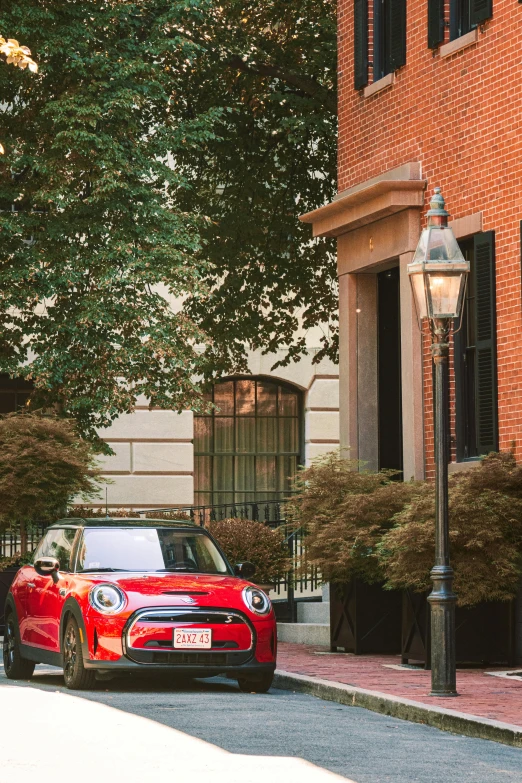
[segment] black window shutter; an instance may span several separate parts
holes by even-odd
[[[428,0],[428,48],[435,50],[444,39],[444,0]]]
[[[364,88],[368,83],[368,0],[354,0],[354,87],[358,90]]]
[[[387,27],[389,39],[389,47],[388,45],[389,57],[390,71],[394,71],[406,64],[406,0],[388,0],[388,23]]]
[[[470,25],[473,27],[483,22],[492,16],[492,0],[470,0]]]
[[[474,235],[475,265],[476,321],[476,420],[478,454],[482,455],[498,449],[497,398],[495,279],[494,231]]]
[[[463,364],[464,346],[465,342],[463,332],[465,328],[463,321],[465,318],[465,309],[461,315],[461,319],[454,321],[454,332],[453,336],[454,344],[454,360],[453,364],[454,368],[455,384],[455,418],[456,452],[456,461],[460,462],[466,457],[465,450],[465,416],[466,418],[464,389],[465,377]]]

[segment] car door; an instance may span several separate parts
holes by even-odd
[[[22,568],[17,581],[20,582],[20,590],[17,584],[17,596],[15,596],[15,600],[17,607],[20,636],[22,643],[27,644],[34,644],[36,638],[35,619],[33,616],[35,599],[34,591],[37,585],[38,575],[35,569],[32,565],[28,564]],[[46,533],[34,553],[33,559],[47,555],[47,541],[50,533]]]
[[[18,621],[21,641],[28,644],[31,623],[28,604],[30,592],[34,586],[34,571],[33,567],[29,565],[25,565],[17,572],[15,583],[11,586],[11,590],[15,605]]]
[[[33,567],[34,577],[34,585],[28,594],[28,618],[30,625],[29,644],[53,652],[60,652],[60,622],[63,606],[68,593],[70,574],[70,562],[72,547],[76,533],[76,528],[53,528],[47,532],[40,555],[58,558],[60,565],[57,582],[51,575],[38,573]]]

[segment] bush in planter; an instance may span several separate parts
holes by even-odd
[[[454,586],[460,606],[472,606],[484,601],[509,600],[516,596],[522,572],[522,467],[517,465],[512,453],[492,453],[482,460],[480,466],[462,473],[453,474],[449,480],[450,546],[451,564],[455,572]],[[429,589],[431,584],[429,573],[434,561],[435,491],[433,483],[425,483],[418,486],[414,495],[404,509],[395,514],[395,527],[384,535],[378,549],[380,563],[390,588],[409,588],[416,592],[423,592]]]
[[[231,518],[218,521],[209,522],[205,527],[219,543],[229,561],[232,565],[246,561],[252,562],[256,567],[254,581],[259,584],[270,584],[282,577],[288,571],[290,564],[288,553],[284,540],[284,533],[280,528],[272,529],[260,522],[235,518]]]
[[[364,470],[364,464],[357,461],[342,459],[336,451],[314,462],[312,466],[300,472],[294,484],[295,495],[286,503],[286,516],[296,525],[302,526],[306,533],[306,561],[300,568],[317,567],[325,581],[347,583],[354,577],[370,583],[383,581],[381,562],[377,555],[377,546],[385,532],[393,526],[393,517],[409,501],[416,486],[413,482],[406,483],[393,480],[397,473],[389,470],[378,472]]]

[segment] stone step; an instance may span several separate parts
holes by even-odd
[[[277,623],[278,640],[282,642],[287,642],[299,644],[304,644],[326,646],[330,646],[330,627],[329,623]]]
[[[297,619],[298,623],[311,623],[328,624],[330,620],[330,603],[322,601],[324,602],[296,602],[297,612]]]

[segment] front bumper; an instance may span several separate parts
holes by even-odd
[[[175,607],[145,607],[135,611],[128,618],[120,632],[119,655],[114,644],[116,628],[109,622],[106,628],[112,633],[112,643],[108,636],[98,631],[98,643],[95,655],[90,655],[84,659],[84,667],[102,672],[168,671],[209,678],[218,674],[241,675],[257,675],[275,671],[276,643],[276,627],[274,618],[270,617],[253,623],[243,611],[218,607]],[[207,627],[212,630],[212,649],[174,649],[173,644],[174,629],[181,626],[185,629]]]
[[[210,662],[198,665],[186,663],[182,664],[156,663],[151,663],[145,666],[130,659],[123,655],[119,660],[113,661],[91,660],[84,660],[85,669],[95,670],[101,673],[114,674],[129,672],[134,673],[160,672],[172,674],[182,674],[202,678],[216,676],[222,674],[233,676],[256,676],[267,673],[274,673],[276,666],[275,662],[265,663],[258,662],[254,657],[242,664],[233,663],[229,665],[217,665]]]

